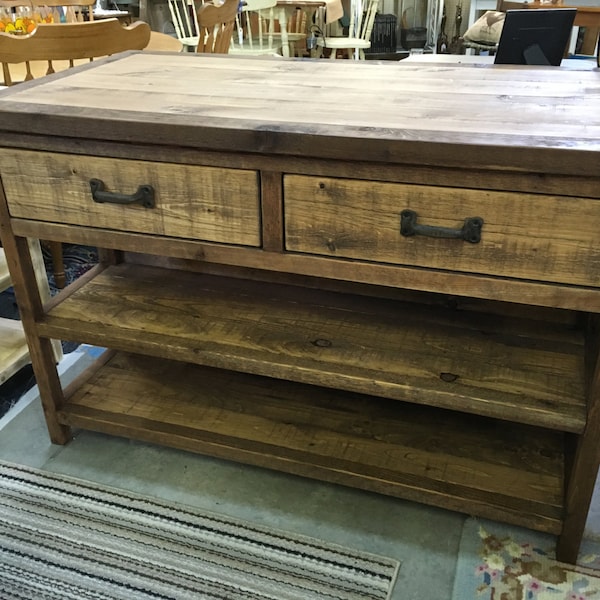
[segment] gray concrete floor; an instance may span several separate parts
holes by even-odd
[[[10,413],[0,420],[0,459],[65,474],[281,529],[299,533],[395,558],[402,562],[392,600],[451,600],[461,534],[466,517],[460,514],[361,491],[147,444],[85,431],[76,431],[73,440],[65,446],[52,445],[49,441],[37,392],[36,387],[27,393]],[[66,384],[94,359],[84,350],[77,350],[61,363],[62,378]],[[594,501],[588,526],[588,535],[600,537],[600,506]]]

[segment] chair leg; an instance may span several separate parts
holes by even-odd
[[[64,268],[64,263],[62,242],[48,241],[48,247],[51,253],[53,273],[56,287],[60,289],[64,288],[66,284],[66,276]]]

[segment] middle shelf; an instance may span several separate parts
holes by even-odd
[[[443,408],[578,433],[584,429],[586,417],[583,332],[570,323],[533,321],[517,317],[449,309],[407,302],[203,274],[135,264],[112,265],[51,308],[36,326],[39,335],[215,367]]]

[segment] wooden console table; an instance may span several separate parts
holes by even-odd
[[[598,327],[600,299],[600,72],[525,67],[304,61],[132,52],[6,90],[0,97],[1,234],[20,306],[52,442],[66,444],[73,426],[140,439],[436,505],[557,534],[559,558],[575,561],[599,464]],[[40,299],[26,239],[32,238],[98,245],[103,262],[46,304]],[[50,349],[51,338],[77,340],[111,349],[86,376],[62,390]]]

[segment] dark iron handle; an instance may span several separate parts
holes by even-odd
[[[430,237],[443,238],[460,239],[472,243],[479,243],[481,239],[481,230],[484,222],[482,218],[478,217],[471,217],[465,218],[462,228],[456,229],[446,227],[422,225],[417,224],[418,215],[414,210],[406,209],[401,212],[401,235],[406,236],[422,235]]]
[[[89,181],[93,200],[98,203],[111,203],[127,205],[139,203],[146,208],[154,208],[155,204],[154,193],[154,188],[150,185],[140,185],[135,193],[130,195],[110,192],[105,191],[105,186],[103,181],[94,178]]]

